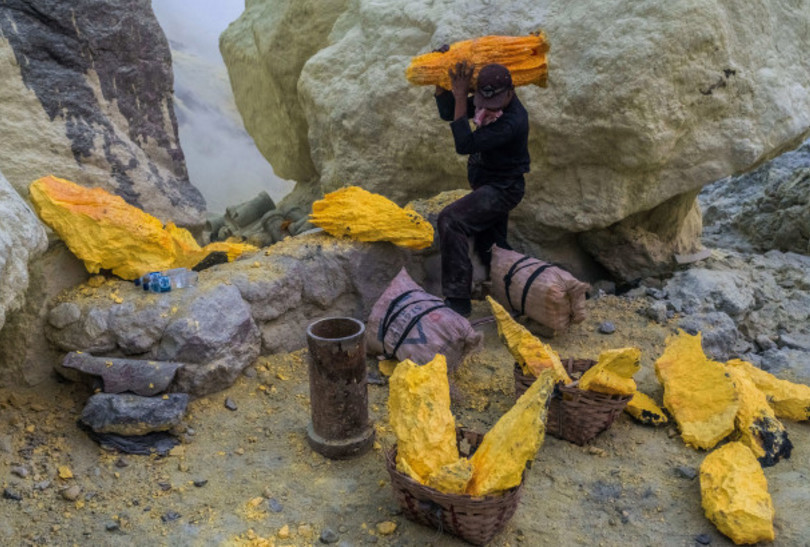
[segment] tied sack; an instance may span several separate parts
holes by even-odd
[[[509,310],[517,312],[557,332],[563,331],[572,323],[579,323],[585,319],[585,299],[589,284],[580,281],[561,267],[509,250],[493,246],[491,267],[492,293],[495,299]]]
[[[408,359],[420,365],[428,364],[439,353],[446,357],[448,370],[454,371],[470,351],[476,348],[481,341],[482,335],[474,330],[468,320],[445,306],[442,299],[428,293],[415,283],[403,268],[392,281],[372,308],[368,322],[366,343],[369,353],[400,361]]]

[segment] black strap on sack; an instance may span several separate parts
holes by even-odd
[[[414,300],[406,303],[398,309],[396,309],[398,304],[409,295],[416,292],[424,292],[419,289],[412,289],[402,293],[391,301],[381,324],[379,338],[383,347],[383,354],[387,360],[392,358],[396,353],[406,338],[411,329],[414,327],[423,316],[439,308],[446,307],[444,303],[436,297],[430,296],[429,298]],[[388,331],[398,316],[409,307],[423,302],[440,302],[441,304],[431,307],[413,317],[401,334],[393,350],[390,352],[385,351],[385,339]]]
[[[521,263],[527,260],[534,260],[528,256],[524,256],[513,263],[509,270],[503,279],[505,288],[506,300],[513,311],[517,310],[511,300],[510,291],[510,287],[514,276],[521,270],[532,265],[531,263],[525,264],[519,268],[518,267]]]
[[[399,339],[393,349],[390,353],[384,351],[385,358],[389,359],[395,356],[398,350],[407,337],[412,328],[426,315],[438,309],[447,307],[443,302],[441,304],[431,307],[414,316],[402,332]],[[383,342],[383,350],[384,350],[384,340]]]
[[[539,276],[544,271],[549,268],[557,265],[550,263],[538,267],[529,277],[524,285],[521,300],[521,306],[520,315],[525,315],[525,306],[527,298],[528,293],[532,284]]]

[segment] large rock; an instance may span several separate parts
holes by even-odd
[[[29,182],[51,173],[87,186],[100,186],[163,220],[192,228],[202,226],[205,204],[200,192],[189,183],[182,151],[179,144],[172,95],[173,80],[169,45],[154,16],[149,0],[135,0],[123,3],[95,0],[64,2],[56,0],[9,0],[0,6],[0,126],[6,144],[0,148],[0,163],[13,186],[25,196]]]
[[[30,208],[0,172],[0,281],[0,330],[4,326],[8,312],[22,307],[24,300],[24,296],[29,284],[28,262],[47,249],[47,240],[44,228]]]
[[[299,181],[298,192],[319,193],[350,183],[384,194],[398,203],[466,185],[463,159],[454,155],[450,130],[437,118],[430,89],[412,87],[403,75],[410,58],[445,43],[485,34],[525,34],[542,27],[550,41],[548,89],[522,88],[517,91],[530,113],[532,167],[523,204],[513,214],[514,237],[526,245],[551,246],[566,234],[590,232],[592,241],[606,241],[607,248],[592,243],[587,248],[614,273],[625,278],[671,267],[671,252],[686,252],[696,247],[699,228],[692,207],[694,193],[708,182],[745,170],[796,141],[810,128],[810,62],[805,54],[810,38],[804,30],[802,8],[761,0],[739,6],[717,1],[636,2],[627,0],[585,4],[545,0],[512,2],[507,9],[487,0],[470,0],[461,10],[454,4],[423,0],[301,2],[286,0],[256,0],[221,37],[221,46],[241,113],[258,145],[280,175]],[[629,240],[624,250],[642,257],[632,272],[617,267],[611,248]],[[600,239],[593,233],[639,215]]]

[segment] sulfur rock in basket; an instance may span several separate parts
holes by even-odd
[[[737,544],[747,544],[774,540],[775,535],[773,526],[774,510],[766,479],[761,467],[753,453],[747,446],[738,442],[731,442],[708,454],[700,466],[700,481],[702,504],[706,517],[724,534],[730,538]]]
[[[640,370],[640,352],[639,348],[627,347],[629,348],[613,349],[604,351],[600,354],[596,365],[587,370],[580,379],[579,387],[586,390],[615,395],[633,395],[636,391],[636,384],[632,376]]]
[[[125,280],[133,280],[149,272],[180,267],[192,268],[211,253],[218,251],[225,252],[231,261],[246,252],[256,251],[256,247],[242,243],[219,242],[200,247],[188,231],[169,222],[164,226],[160,220],[127,203],[123,199],[100,188],[88,188],[50,175],[32,182],[29,189],[31,201],[39,217],[58,234],[74,255],[84,262],[89,273],[96,273],[105,268]]]
[[[495,317],[500,338],[516,361],[521,367],[525,375],[538,376],[545,369],[551,369],[557,382],[567,384],[571,383],[571,379],[565,370],[558,354],[550,346],[537,339],[528,329],[516,322],[507,311],[491,297],[486,296]]]
[[[758,389],[766,395],[769,404],[777,417],[799,421],[810,420],[810,386],[794,383],[777,378],[771,374],[754,366],[750,363],[738,359],[734,359],[727,362],[727,366],[742,371],[751,379]]]
[[[345,237],[364,242],[386,241],[411,249],[425,249],[433,243],[434,232],[431,224],[411,208],[402,208],[381,195],[371,193],[359,187],[350,186],[325,195],[323,199],[313,203],[312,210],[309,221],[335,237]]]
[[[513,84],[517,86],[533,84],[543,87],[547,85],[547,54],[549,47],[545,34],[540,32],[526,36],[503,36],[493,35],[452,43],[447,51],[426,53],[413,58],[406,72],[406,77],[410,83],[417,85],[439,85],[445,89],[451,89],[448,70],[464,60],[475,65],[475,69],[471,84],[474,88],[479,70],[487,64],[496,63],[506,66],[511,72]]]
[[[548,403],[556,382],[552,370],[546,369],[508,412],[502,416],[492,429],[486,434],[481,444],[470,459],[473,469],[472,478],[467,486],[467,493],[474,496],[481,496],[509,489],[520,484],[522,480],[522,475],[527,462],[533,460],[543,441],[545,430],[545,421]]]
[[[397,438],[397,470],[424,484],[430,476],[446,465],[455,464],[459,459],[456,435],[455,420],[450,410],[449,385],[445,357],[437,354],[432,361],[421,366],[409,360],[399,363],[390,379],[388,406],[390,423]]]
[[[711,449],[735,430],[735,418],[739,405],[737,394],[733,383],[729,377],[723,364],[708,359],[702,351],[700,332],[694,336],[682,331],[667,338],[665,351],[655,363],[656,374],[664,389],[663,403],[678,424],[683,441],[694,448]]]
[[[763,467],[775,465],[782,457],[789,458],[792,450],[792,444],[784,427],[768,404],[765,394],[761,392],[743,370],[727,365],[726,368],[735,386],[740,403],[735,420],[740,442],[749,447]]]
[[[634,420],[645,425],[652,425],[656,426],[668,423],[668,419],[663,410],[656,404],[652,398],[642,392],[636,391],[633,395],[632,399],[627,403],[625,410]]]

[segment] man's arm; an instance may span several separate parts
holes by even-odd
[[[453,133],[456,151],[459,154],[470,154],[490,150],[501,146],[512,140],[515,134],[514,120],[502,117],[496,121],[480,128],[473,132],[466,118],[454,120],[450,125]]]
[[[452,122],[454,119],[456,101],[451,91],[442,88],[437,86],[435,94],[435,98],[440,118],[445,121]],[[471,118],[474,114],[474,107],[472,103],[472,97],[468,97],[465,101],[467,105],[467,117]]]

